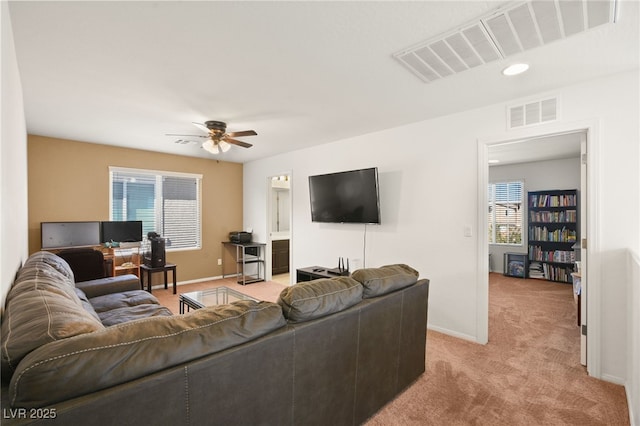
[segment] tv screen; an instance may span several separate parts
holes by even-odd
[[[41,245],[43,249],[61,248],[85,246],[93,246],[100,245],[100,221],[88,221],[86,222],[41,222]]]
[[[142,221],[109,221],[107,222],[102,222],[102,242],[137,242],[142,241],[143,229]]]
[[[312,221],[330,223],[380,223],[378,180],[377,168],[362,169],[321,175],[309,176],[309,183]]]

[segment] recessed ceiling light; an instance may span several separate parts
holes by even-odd
[[[490,164],[496,164],[500,162],[500,160],[496,159],[491,159],[487,162]]]
[[[513,64],[509,66],[502,71],[503,75],[508,76],[514,76],[522,73],[528,70],[529,69],[529,65],[524,63],[516,63],[518,64]]]

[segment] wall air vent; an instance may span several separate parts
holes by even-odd
[[[500,59],[556,41],[601,25],[614,22],[616,4],[616,0],[545,0],[532,0],[524,2],[514,2],[477,20],[434,38],[398,52],[393,55],[397,60],[422,80],[427,83]]]
[[[547,123],[558,119],[558,102],[557,98],[550,98],[542,100],[536,101],[514,106],[507,107],[507,118],[508,128],[510,129]]]

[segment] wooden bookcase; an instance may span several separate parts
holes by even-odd
[[[530,278],[539,278],[552,281],[572,283],[571,275],[575,261],[575,253],[572,247],[579,238],[579,228],[578,195],[577,190],[552,190],[548,191],[540,191],[528,192],[528,242],[529,274]]]

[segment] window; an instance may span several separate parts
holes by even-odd
[[[522,232],[523,182],[519,181],[513,182],[505,182],[489,184],[488,191],[488,198],[489,202],[488,209],[488,215],[489,243],[496,244],[503,244],[522,245]]]
[[[122,220],[143,220],[143,235],[146,236],[148,232],[156,232],[167,239],[167,249],[201,249],[201,205],[200,201],[201,175],[110,167],[110,218],[115,221]]]

